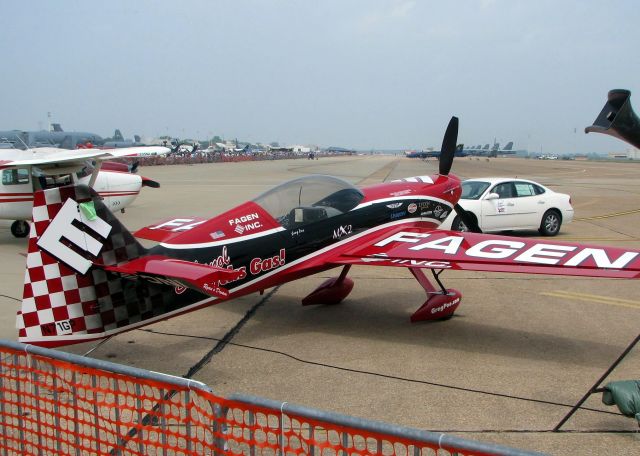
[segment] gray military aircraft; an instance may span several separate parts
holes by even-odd
[[[33,131],[14,130],[0,131],[0,141],[4,146],[4,148],[14,148],[24,150],[28,148],[43,147],[55,147],[67,149],[76,149],[80,145],[84,145],[88,143],[95,145],[101,145],[105,142],[102,137],[94,133],[74,131],[64,132],[60,124],[54,123],[50,131],[45,130]]]

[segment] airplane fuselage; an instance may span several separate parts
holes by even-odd
[[[2,178],[0,185],[0,219],[13,220],[30,220],[32,211],[34,191],[41,188],[70,184],[74,182],[88,185],[91,175],[74,173],[57,176],[49,176],[43,175],[39,177],[33,176],[31,167],[21,167],[19,168],[9,168],[1,170]],[[129,206],[138,195],[142,186],[142,178],[134,174],[120,172],[100,171],[94,185],[95,190],[103,197],[104,204],[112,211],[123,209]]]
[[[439,182],[437,176],[407,179],[363,188],[361,201],[348,211],[307,221],[304,214],[296,221],[295,216],[296,208],[292,208],[291,214],[276,220],[264,208],[252,201],[239,206],[212,219],[182,218],[170,220],[144,228],[134,234],[138,237],[159,240],[160,244],[148,251],[148,256],[156,255],[230,269],[238,272],[238,278],[231,282],[222,282],[218,284],[229,291],[228,299],[258,291],[339,266],[330,264],[336,250],[342,251],[351,243],[355,246],[363,242],[373,241],[391,230],[405,230],[413,228],[432,229],[437,227],[451,212],[460,192],[459,181],[451,176]],[[208,296],[170,280],[158,278],[160,285],[175,285],[173,295],[163,295],[163,304],[179,312],[183,309],[207,305],[219,298]],[[319,209],[322,205],[316,205],[306,209]]]

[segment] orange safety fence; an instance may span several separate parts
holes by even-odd
[[[410,429],[249,396],[235,395],[225,398],[216,395],[205,385],[200,382],[0,339],[0,447],[2,454],[21,455],[59,454],[70,455],[319,455],[481,455],[489,454],[530,455],[535,453],[460,438],[453,436]]]

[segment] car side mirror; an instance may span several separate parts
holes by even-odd
[[[489,193],[485,198],[485,200],[490,200],[499,199],[499,194],[495,193]]]

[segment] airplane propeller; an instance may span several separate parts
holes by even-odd
[[[458,127],[459,122],[457,117],[453,116],[450,121],[446,130],[442,143],[439,164],[439,174],[444,176],[448,175],[451,169],[455,153],[457,143]]]
[[[459,122],[457,117],[453,116],[449,123],[444,136],[441,149],[439,164],[439,174],[443,176],[447,176],[451,169],[457,145],[458,128]],[[483,233],[474,217],[457,203],[453,206],[455,211],[465,225],[471,232],[478,233]]]

